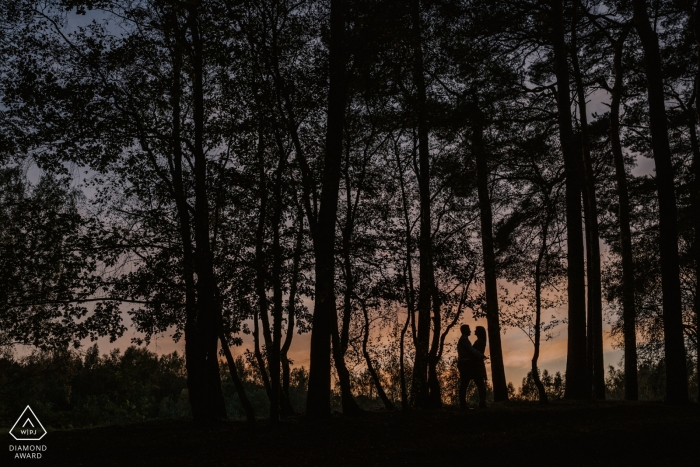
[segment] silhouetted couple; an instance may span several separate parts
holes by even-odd
[[[484,361],[486,357],[484,356],[486,345],[486,332],[485,328],[481,326],[476,326],[475,333],[477,339],[472,346],[468,337],[472,334],[469,325],[462,325],[460,328],[462,335],[458,342],[458,368],[460,375],[460,383],[459,392],[460,408],[467,409],[466,393],[469,382],[473,380],[477,387],[480,399],[479,408],[486,408],[486,384],[487,375]]]

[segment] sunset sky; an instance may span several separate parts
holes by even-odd
[[[533,351],[533,345],[524,332],[516,328],[507,328],[502,331],[502,340],[506,377],[518,389],[530,368]],[[539,363],[540,370],[546,369],[551,373],[558,371],[564,374],[566,365],[567,329],[565,324],[561,324],[552,331],[553,338],[542,342]],[[300,335],[296,334],[289,352],[290,359],[294,362],[293,367],[309,367],[309,351],[310,333]],[[175,344],[169,334],[165,333],[152,340],[148,349],[159,354],[170,353],[177,350],[180,354],[184,353],[184,340]],[[604,323],[604,356],[606,369],[609,365],[617,367],[622,357],[622,351],[613,347],[613,343],[608,333],[610,328],[609,323]],[[123,336],[111,344],[108,337],[99,338],[96,342],[103,354],[115,348],[123,349],[131,345],[131,338],[139,336],[131,327]],[[241,334],[243,346],[231,348],[234,356],[242,355],[246,349],[253,350],[253,339],[251,335]],[[477,325],[487,326],[485,320],[474,320],[469,313],[465,313],[459,324],[469,324],[473,330]],[[556,310],[549,310],[543,315],[547,318],[553,314],[559,319],[566,317],[566,307]],[[455,344],[459,337],[458,326],[454,327],[445,342]],[[456,352],[454,348],[445,356],[449,358]],[[90,346],[90,342],[86,340],[84,346]],[[485,353],[489,354],[488,346]]]

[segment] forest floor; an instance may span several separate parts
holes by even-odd
[[[119,425],[87,429],[51,431],[38,443],[47,446],[40,460],[13,460],[13,455],[4,446],[0,465],[17,465],[124,466],[190,466],[385,465],[452,465],[456,462],[472,466],[519,465],[698,465],[698,436],[700,432],[700,406],[671,407],[658,403],[635,403],[613,402],[585,403],[556,402],[547,407],[522,403],[493,404],[489,409],[461,411],[451,408],[432,411],[419,410],[386,412],[369,412],[353,417],[334,416],[327,424],[309,424],[301,416],[285,420],[276,428],[261,420],[254,431],[249,431],[244,422],[233,421],[207,428],[199,428],[185,420],[161,420],[128,425]],[[6,445],[20,444],[5,433]]]

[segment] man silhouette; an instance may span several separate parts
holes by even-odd
[[[459,391],[460,409],[467,409],[466,393],[469,382],[473,379],[477,386],[480,397],[480,407],[485,407],[485,380],[477,375],[475,370],[476,366],[475,363],[483,361],[486,357],[473,347],[468,337],[472,334],[469,325],[463,325],[459,328],[462,334],[457,344],[458,356],[458,368],[460,375],[460,384]]]

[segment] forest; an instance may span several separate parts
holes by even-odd
[[[273,426],[298,417],[314,422],[378,411],[403,412],[438,409],[457,405],[456,333],[463,323],[484,320],[488,338],[488,402],[529,401],[542,407],[555,401],[656,400],[675,408],[699,399],[698,317],[700,305],[700,0],[0,0],[0,426],[9,426],[28,402],[55,429],[184,417],[204,426],[229,418]],[[527,335],[529,373],[518,389],[504,370],[505,331]],[[539,364],[541,346],[557,328],[565,335],[565,371],[556,374]],[[184,352],[157,356],[147,344],[160,335],[183,344]],[[310,335],[308,368],[294,363],[289,349],[300,335]],[[113,341],[134,331],[133,346],[103,354],[93,341],[106,337]],[[604,345],[624,350],[622,363],[604,360]]]

